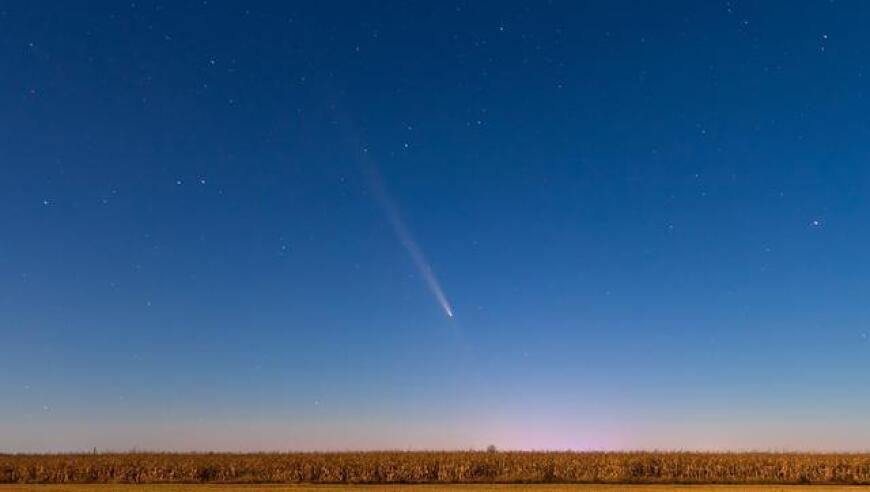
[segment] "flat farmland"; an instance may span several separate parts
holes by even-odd
[[[0,492],[177,492],[341,492],[356,491],[379,492],[527,492],[537,491],[554,492],[726,492],[847,492],[870,491],[870,486],[833,486],[793,485],[789,486],[767,485],[578,485],[544,484],[513,485],[499,484],[463,484],[445,485],[437,484],[415,485],[226,485],[204,484],[172,484],[150,485],[116,484],[66,485],[16,485],[0,485]]]
[[[535,484],[678,485],[740,485],[744,487],[759,485],[870,486],[870,454],[750,453],[640,452],[392,452],[311,453],[144,453],[0,455],[0,484],[19,486],[34,484],[77,485],[106,484],[118,491],[122,484],[136,484],[141,491],[145,485],[238,485],[281,484],[297,486],[367,486],[401,485],[407,490],[410,484],[427,486],[419,490],[433,490],[434,485],[444,485],[455,491],[462,483],[479,487],[485,484]],[[625,490],[596,488],[590,486],[576,490]]]

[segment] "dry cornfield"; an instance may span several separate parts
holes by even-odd
[[[188,454],[159,453],[75,454],[28,455],[20,454],[0,455],[0,483],[458,483],[640,483],[709,484],[870,484],[870,454],[728,453],[662,452],[470,452],[383,452],[234,454],[216,453]]]

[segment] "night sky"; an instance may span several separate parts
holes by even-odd
[[[89,449],[256,450],[476,448],[567,449],[863,449],[870,440],[870,227],[870,3],[860,1],[460,2],[153,2],[0,2],[0,451],[51,451]]]

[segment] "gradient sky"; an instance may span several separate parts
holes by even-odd
[[[474,2],[158,2],[137,0],[85,3],[0,1],[0,450],[153,449],[259,450],[481,447],[491,443],[501,448],[864,449],[870,442],[870,98],[870,3],[860,1]],[[455,315],[449,318],[435,293],[439,287]]]

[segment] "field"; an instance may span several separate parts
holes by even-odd
[[[345,453],[176,454],[168,453],[72,454],[40,455],[0,455],[0,484],[311,484],[437,484],[510,483],[663,484],[763,484],[870,485],[870,454],[724,453],[652,452],[586,453],[557,452],[351,452]]]
[[[99,484],[95,485],[0,485],[0,492],[210,492],[348,492],[354,490],[362,490],[368,492],[562,492],[814,492],[856,492],[870,489],[870,487],[854,486],[833,486],[717,485],[578,485],[542,484],[512,485],[487,484],[461,485],[440,485],[436,484],[422,485],[222,485],[204,484],[182,485],[128,485]]]

